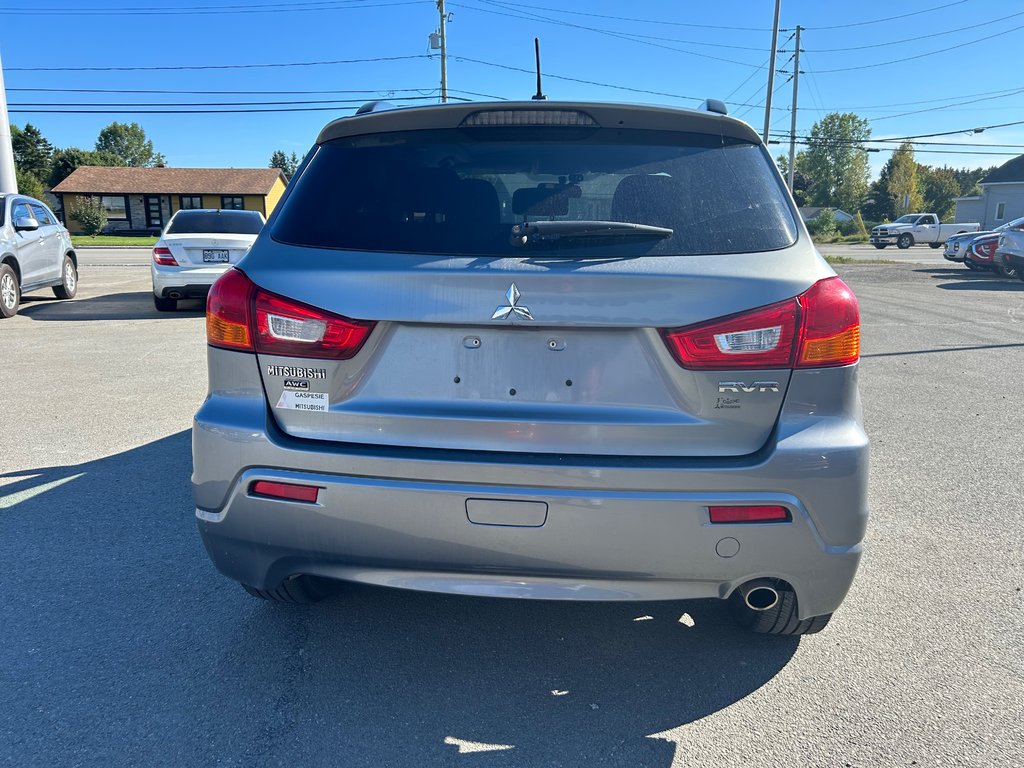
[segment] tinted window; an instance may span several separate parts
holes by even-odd
[[[14,205],[12,211],[12,222],[16,222],[18,219],[27,218],[34,218],[28,204],[21,202]]]
[[[783,248],[795,242],[797,230],[791,206],[761,146],[712,135],[600,129],[565,137],[565,129],[473,129],[378,134],[334,141],[322,146],[296,184],[279,215],[272,236],[283,242],[327,248],[428,253],[528,256],[537,251],[563,253],[569,257],[585,252],[605,255],[734,253]],[[515,244],[512,228],[519,223],[603,221],[646,225],[671,230],[668,237],[628,233],[581,233],[579,226],[534,239],[529,245]]]
[[[176,214],[166,230],[166,234],[202,233],[221,234],[258,234],[262,227],[263,223],[259,214],[255,212],[217,211],[183,211]]]
[[[56,223],[53,218],[43,206],[35,204],[31,204],[31,208],[37,220],[42,226],[53,225]]]

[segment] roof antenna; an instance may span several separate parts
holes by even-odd
[[[542,93],[541,78],[541,69],[539,43],[539,38],[535,38],[535,50],[536,62],[537,84],[537,90],[536,95],[532,96],[532,100],[545,100],[548,98]]]

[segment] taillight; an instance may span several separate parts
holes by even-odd
[[[663,330],[662,334],[679,364],[688,369],[780,368],[791,366],[800,314],[800,306],[796,298],[751,311],[730,316],[699,325],[678,329]]]
[[[973,244],[973,250],[985,259],[992,259],[993,257],[996,246],[996,240],[987,240],[989,241],[978,242]]]
[[[169,248],[165,247],[155,247],[152,252],[153,260],[157,265],[172,266],[177,266],[178,263],[173,256]]]
[[[851,364],[859,359],[860,326],[858,304],[852,292],[837,276],[817,282],[799,297],[749,311],[682,328],[662,330],[663,338],[678,363],[686,369],[711,370],[826,367]]]
[[[840,278],[832,277],[818,282],[798,298],[804,310],[802,336],[796,367],[801,368],[842,366],[857,362],[859,358],[860,336],[859,307],[854,294]]]
[[[207,339],[211,346],[293,357],[331,359],[348,359],[357,354],[376,323],[356,321],[262,290],[238,269],[231,269],[213,284],[207,302]]]
[[[206,321],[208,343],[213,346],[244,351],[253,351],[252,335],[250,329],[251,301],[256,287],[243,272],[231,268],[221,276],[213,285],[208,295]]]

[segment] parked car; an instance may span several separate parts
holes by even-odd
[[[941,224],[937,215],[933,213],[919,214],[903,215],[893,222],[872,227],[869,240],[877,249],[883,249],[889,245],[895,244],[899,249],[907,249],[916,244],[928,244],[933,248],[940,248],[953,235],[968,232],[976,232],[980,230],[980,223],[961,223]]]
[[[154,305],[158,311],[174,311],[180,299],[205,299],[212,284],[233,264],[237,263],[256,239],[264,224],[264,217],[258,211],[218,209],[182,209],[173,215],[153,249],[151,266]]]
[[[976,238],[995,233],[999,233],[1009,225],[1004,224],[991,230],[984,231],[963,233],[952,236],[946,241],[943,253],[945,260],[963,263],[967,245]]]
[[[16,194],[0,194],[0,317],[8,318],[17,314],[22,294],[50,287],[58,299],[71,299],[76,295],[78,282],[77,260],[68,231],[57,219],[46,204],[36,199]]]
[[[969,269],[994,272],[1004,277],[1017,277],[1016,269],[1003,266],[995,259],[996,249],[1000,235],[994,233],[976,238],[969,243],[965,249],[964,263]]]
[[[1004,271],[1004,275],[1009,276],[1011,270],[1016,277],[1024,281],[1024,217],[1007,223],[1000,233],[996,248],[995,259],[998,267]]]
[[[761,633],[798,634],[819,632],[842,602],[858,566],[867,516],[868,449],[857,388],[860,324],[856,297],[818,253],[758,134],[714,101],[701,110],[605,104],[530,101],[365,110],[329,124],[249,253],[213,285],[207,304],[209,394],[194,419],[192,480],[199,532],[216,567],[257,597],[280,602],[313,602],[342,580],[463,595],[574,600],[728,599],[741,623]]]

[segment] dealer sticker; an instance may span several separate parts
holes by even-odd
[[[329,408],[328,394],[323,392],[293,391],[287,390],[282,392],[276,408],[306,411],[321,412],[327,412]]]

